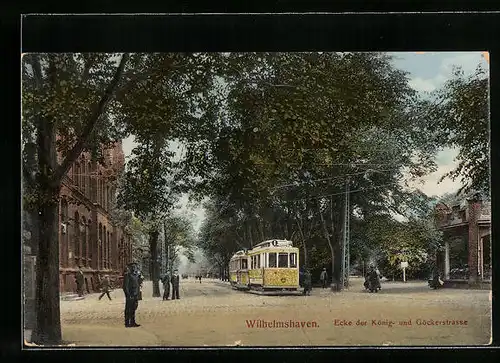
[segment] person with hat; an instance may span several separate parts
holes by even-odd
[[[327,287],[326,286],[328,281],[328,275],[326,269],[327,268],[323,268],[323,269],[320,275],[320,280],[322,284],[323,289]]]
[[[79,297],[83,296],[83,295],[84,275],[81,266],[78,266],[78,271],[76,272],[75,279],[76,283],[77,293]]]
[[[124,316],[125,314],[125,327],[138,327],[141,325],[136,323],[135,318],[135,313],[138,306],[138,302],[140,293],[140,282],[139,278],[138,267],[136,263],[131,263],[127,265],[127,270],[124,275],[123,284],[123,290],[126,298]]]
[[[180,278],[179,280],[178,270],[174,270],[174,272],[171,278],[172,290],[172,300],[181,298],[179,296],[179,286]]]

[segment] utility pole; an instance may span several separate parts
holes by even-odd
[[[346,185],[344,205],[344,218],[343,239],[342,254],[341,277],[341,288],[343,289],[349,287],[350,261],[349,241],[350,235],[349,231],[350,227],[350,210],[349,206],[350,200],[349,193],[350,195],[350,181],[349,176],[346,181]]]

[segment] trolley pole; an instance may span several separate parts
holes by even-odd
[[[349,248],[350,210],[349,206],[350,200],[349,196],[350,192],[350,181],[349,176],[346,181],[346,187],[344,205],[344,218],[343,239],[342,254],[341,277],[341,288],[343,289],[349,287],[350,253]]]

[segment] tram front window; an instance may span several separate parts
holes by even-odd
[[[288,253],[279,253],[278,260],[278,267],[281,268],[288,268]]]
[[[242,269],[247,269],[247,260],[242,260]]]
[[[276,266],[276,253],[269,253],[269,268],[275,268]]]

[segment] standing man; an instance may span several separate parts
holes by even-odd
[[[78,266],[78,270],[76,273],[75,277],[77,289],[77,292],[79,297],[83,296],[83,295],[84,276],[80,266]]]
[[[109,300],[112,300],[110,296],[110,280],[108,275],[105,275],[102,281],[101,282],[102,293],[99,297],[99,299],[100,301],[105,294],[106,294]]]
[[[163,297],[163,301],[165,301],[169,299],[170,289],[170,277],[168,273],[168,272],[163,276],[162,280],[164,291]]]
[[[328,279],[328,275],[326,269],[327,268],[323,268],[323,269],[320,275],[320,280],[322,284],[323,289],[326,288],[327,283]]]
[[[312,288],[312,276],[308,268],[305,272],[304,274],[303,281],[304,286],[303,295],[310,295]]]
[[[140,289],[139,275],[137,269],[136,263],[131,263],[127,265],[128,269],[124,276],[123,285],[123,291],[124,291],[126,300],[124,313],[125,317],[125,327],[139,327],[140,325],[136,323],[135,318],[135,312],[138,306],[138,304]]]
[[[179,299],[179,277],[177,269],[176,271],[175,269],[173,275],[171,279],[172,287],[172,300],[177,299]]]

